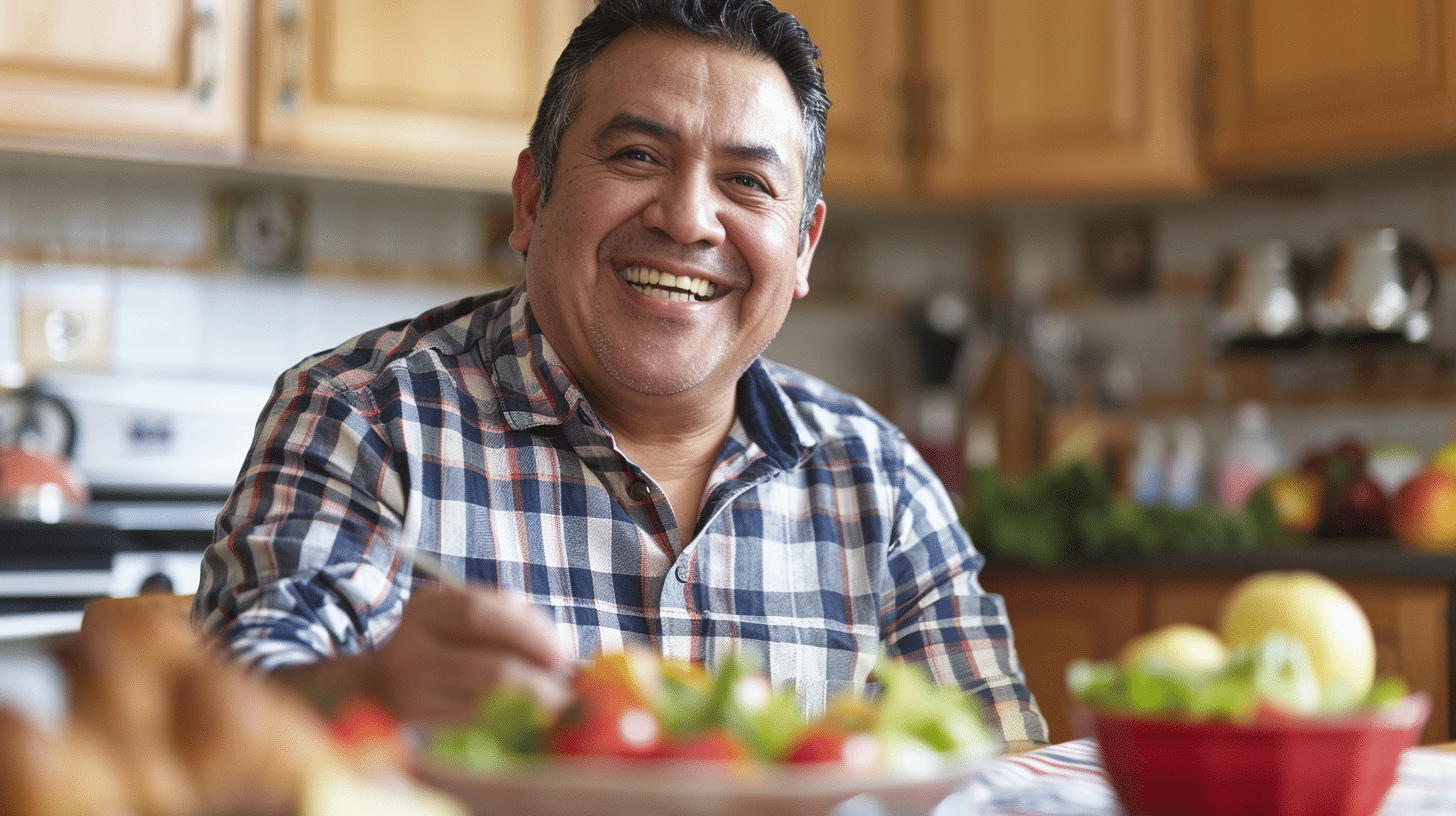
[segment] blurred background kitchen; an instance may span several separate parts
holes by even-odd
[[[1456,4],[1426,0],[785,0],[820,43],[832,102],[825,190],[831,213],[805,298],[767,352],[859,395],[901,424],[970,506],[968,472],[980,468],[1017,480],[1080,457],[1092,461],[1120,495],[1150,505],[1220,505],[1246,497],[1225,466],[1232,455],[1259,477],[1356,443],[1386,499],[1456,433]],[[195,588],[195,563],[274,376],[305,355],[447,299],[516,282],[521,264],[509,247],[509,179],[552,59],[589,4],[583,0],[5,0],[0,3],[0,370],[3,448],[59,456],[0,474],[9,520],[0,533],[0,618],[27,632],[71,626],[86,596]],[[1057,688],[1068,656],[1099,657],[1162,619],[1196,619],[1240,571],[1286,563],[1346,576],[1376,623],[1384,664],[1440,694],[1428,738],[1450,738],[1450,589],[1456,561],[1367,534],[1359,546],[1322,547],[1315,545],[1200,563],[1176,545],[1158,564],[1106,569],[1089,560],[1026,567],[994,558],[985,583],[1006,595],[1033,684]],[[1055,730],[1066,726],[1057,691],[1043,698]]]

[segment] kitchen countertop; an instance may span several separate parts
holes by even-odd
[[[997,571],[1040,572],[1136,572],[1157,574],[1244,573],[1268,570],[1308,569],[1338,577],[1344,575],[1365,578],[1414,579],[1456,583],[1456,553],[1438,553],[1413,550],[1395,542],[1322,542],[1296,548],[1271,548],[1242,552],[1212,553],[1167,553],[1145,556],[1120,556],[1091,558],[1066,566],[1046,567],[1004,559],[988,558],[987,568]]]

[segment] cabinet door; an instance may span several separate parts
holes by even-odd
[[[257,82],[255,92],[255,161],[258,167],[479,189],[508,190],[519,152],[524,146],[550,67],[590,4],[581,0],[274,0],[260,0],[257,15]]]
[[[904,194],[908,177],[904,165],[906,108],[903,56],[907,47],[906,18],[897,4],[874,0],[783,0],[778,7],[797,16],[821,51],[821,61],[831,105],[827,123],[825,194],[842,200]]]
[[[1213,120],[1208,141],[1213,161],[1223,168],[1250,169],[1307,165],[1456,144],[1456,7],[1446,0],[1230,0],[1208,4],[1208,47],[1213,63]]]
[[[931,88],[928,154],[917,168],[920,183],[933,198],[1144,193],[1194,190],[1202,183],[1195,135],[1195,16],[1192,0],[926,0],[924,51]]]
[[[1062,742],[1079,736],[1071,720],[1065,674],[1068,664],[1075,659],[1111,659],[1122,645],[1139,631],[1143,621],[1144,579],[1131,577],[1001,573],[986,571],[981,576],[984,589],[1004,597],[1018,653],[1029,686],[1049,726],[1051,742]]]
[[[1450,601],[1450,591],[1445,583],[1363,579],[1359,580],[1341,579],[1337,580],[1360,604],[1370,621],[1375,642],[1377,676],[1401,676],[1412,689],[1426,690],[1432,697],[1432,715],[1422,736],[1423,744],[1450,740],[1450,709],[1448,612]],[[1180,622],[1202,625],[1216,630],[1218,614],[1223,599],[1239,578],[1159,578],[1152,583],[1149,628]]]
[[[247,5],[231,0],[8,0],[0,5],[0,148],[131,158],[203,161],[236,159],[243,146],[244,35]]]

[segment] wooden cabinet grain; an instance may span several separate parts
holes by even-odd
[[[908,178],[902,160],[909,112],[906,94],[907,17],[897,5],[879,0],[783,0],[778,7],[797,16],[821,51],[821,62],[831,106],[826,128],[826,174],[822,184],[826,195],[845,198],[905,197],[908,193]]]
[[[232,0],[130,0],[124,4],[104,0],[8,0],[0,8],[0,148],[168,161],[234,162],[241,156],[244,143],[245,44],[246,4]]]
[[[924,52],[927,81],[932,84],[928,146],[924,157],[912,157],[917,186],[932,199],[1188,192],[1203,186],[1194,117],[1196,102],[1195,5],[1186,0],[927,0]]]
[[[1207,3],[1207,50],[1212,68],[1211,126],[1206,138],[1210,157],[1218,167],[1234,171],[1277,170],[1394,155],[1456,145],[1456,5],[1448,0],[1232,0]]]
[[[589,5],[585,0],[423,0],[403,4],[389,0],[260,0],[257,6],[257,76],[252,99],[254,123],[251,164],[262,169],[359,176],[468,188],[507,189],[551,67]]]
[[[990,567],[982,576],[983,587],[1004,596],[1019,655],[1027,672],[1028,683],[1047,717],[1054,742],[1075,737],[1066,714],[1065,667],[1076,658],[1109,659],[1130,637],[1171,623],[1184,622],[1216,628],[1219,606],[1230,589],[1248,572],[1190,575],[1155,573],[1106,575]],[[1424,744],[1451,740],[1450,618],[1451,586],[1443,579],[1332,577],[1357,599],[1370,621],[1376,645],[1377,675],[1402,677],[1411,688],[1431,694],[1432,714],[1421,740]]]
[[[798,15],[820,47],[831,101],[825,192],[852,198],[879,196],[946,202],[1021,198],[1190,192],[1204,186],[1195,130],[1194,0],[905,0],[891,4],[855,0],[851,5],[823,0],[788,0],[782,7]]]

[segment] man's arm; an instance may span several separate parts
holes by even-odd
[[[560,647],[550,618],[517,596],[482,588],[429,587],[415,591],[394,634],[378,650],[280,669],[274,675],[326,711],[350,695],[363,694],[385,703],[399,718],[409,721],[448,721],[461,719],[475,712],[482,695],[497,687],[525,688],[550,710],[557,710],[569,701],[565,675],[570,662]]]
[[[325,709],[354,692],[375,696],[406,720],[452,718],[471,713],[481,694],[502,683],[527,687],[550,706],[565,696],[559,675],[565,662],[550,619],[523,601],[483,587],[410,589],[411,571],[399,563],[399,549],[419,546],[405,531],[406,507],[427,498],[409,492],[408,460],[400,456],[367,393],[337,394],[296,372],[279,389],[260,427],[248,465],[218,522],[218,539],[207,553],[194,613],[236,658],[273,673]]]
[[[893,608],[886,610],[890,628],[885,637],[888,652],[923,666],[936,682],[955,682],[981,699],[991,727],[999,731],[1011,751],[1024,750],[1048,743],[1047,727],[1026,684],[1002,598],[982,590],[977,576],[984,557],[975,551],[943,487],[917,453],[908,450],[903,505],[898,513],[889,564],[895,585]]]

